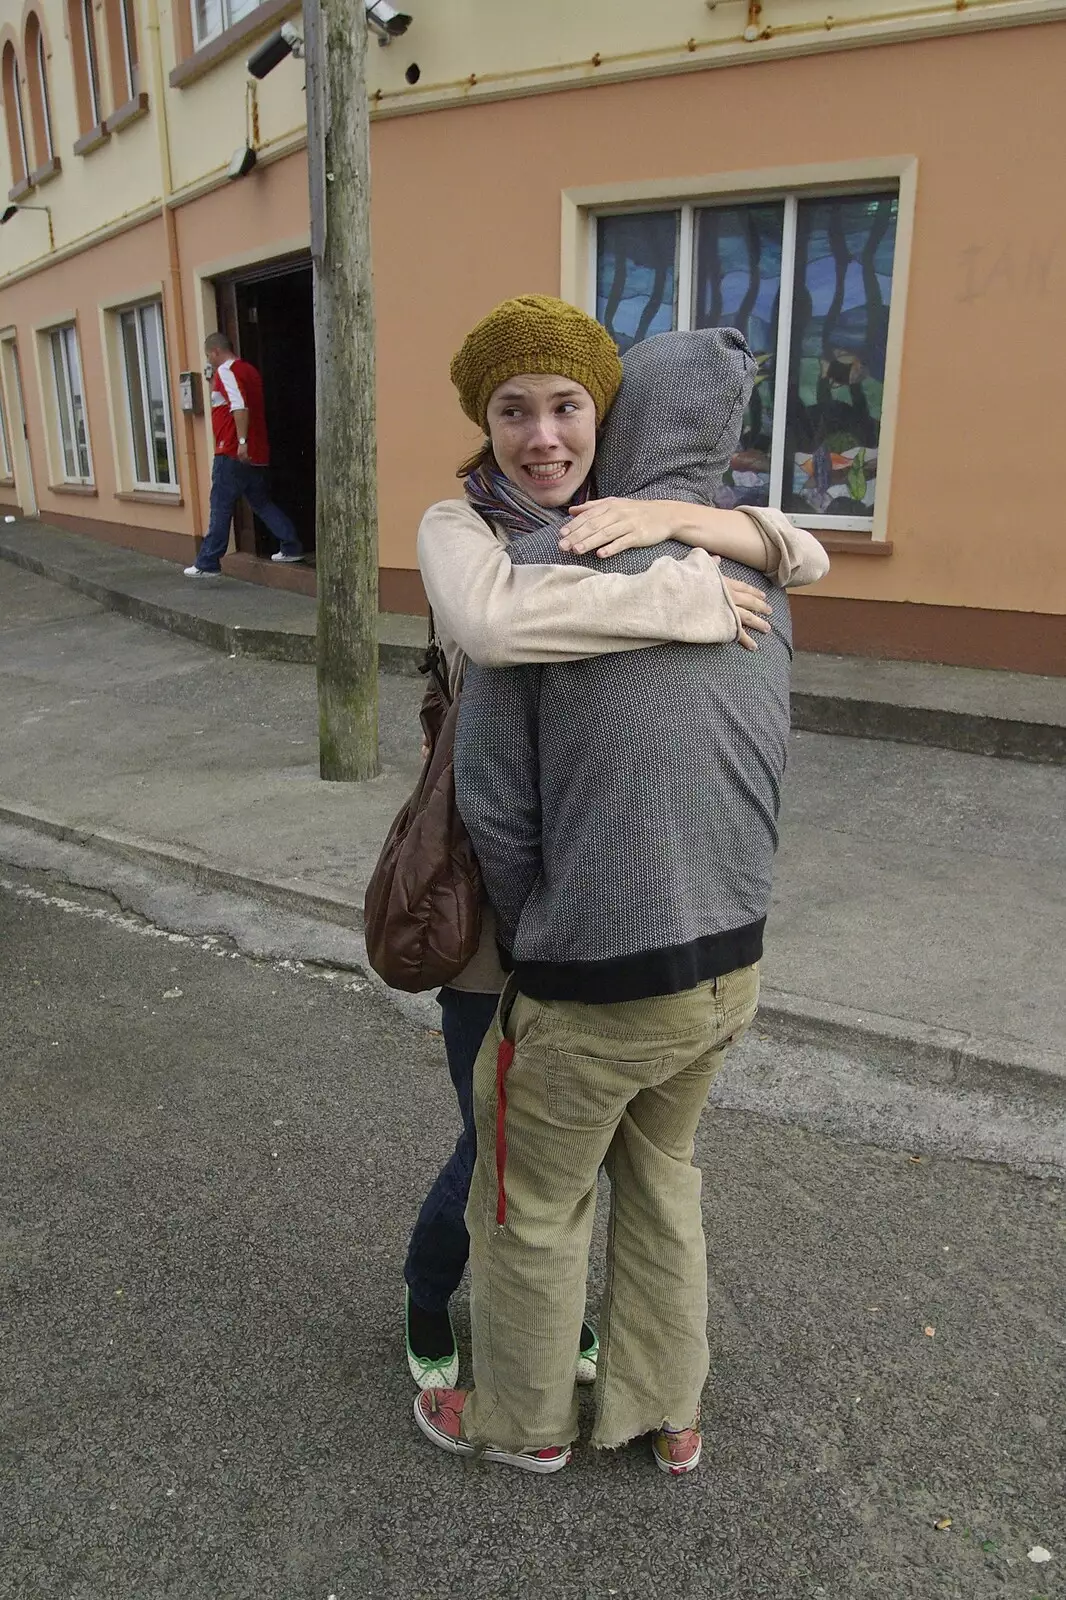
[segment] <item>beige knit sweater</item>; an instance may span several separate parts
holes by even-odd
[[[507,666],[583,658],[676,642],[702,644],[729,643],[737,637],[738,618],[715,559],[699,548],[680,562],[664,556],[644,574],[629,576],[574,566],[513,566],[507,554],[505,534],[493,530],[465,500],[447,500],[428,508],[417,535],[419,566],[454,692],[460,689],[466,658],[487,666]],[[777,511],[743,508],[758,529],[766,549],[766,570],[785,588],[817,582],[829,569],[828,557],[818,540]],[[497,957],[493,917],[486,907],[479,951],[451,987],[479,992],[499,992],[505,979]]]

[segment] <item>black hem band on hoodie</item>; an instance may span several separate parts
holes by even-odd
[[[604,1004],[659,997],[687,991],[706,981],[755,964],[763,955],[765,917],[744,927],[704,937],[687,944],[598,961],[562,963],[517,961],[501,947],[500,954],[505,970],[513,972],[519,991],[530,998]]]

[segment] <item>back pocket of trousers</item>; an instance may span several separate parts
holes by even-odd
[[[576,1128],[602,1128],[618,1122],[630,1100],[641,1088],[659,1082],[661,1063],[653,1061],[628,1062],[580,1055],[559,1049],[551,1049],[547,1054],[545,1068],[546,1099],[551,1120],[559,1125]]]

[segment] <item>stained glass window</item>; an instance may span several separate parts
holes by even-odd
[[[680,211],[674,211],[602,216],[598,223],[597,285],[597,316],[622,350],[652,334],[670,330],[677,325],[677,264]]]
[[[796,265],[792,310],[785,457],[782,505],[788,511],[847,516],[873,515],[898,202],[895,196],[876,195],[799,201],[797,220]]]
[[[898,204],[895,192],[802,196],[599,216],[597,220],[597,314],[622,348],[671,327],[733,326],[745,335],[759,368],[738,449],[715,497],[720,506],[771,505],[818,524],[845,519],[850,527],[870,527],[874,509]],[[681,239],[691,240],[692,259],[681,260]]]
[[[780,298],[784,203],[704,208],[697,213],[695,327],[733,326],[743,332],[759,366],[739,446],[718,499],[722,505],[769,505],[774,407],[774,385]]]

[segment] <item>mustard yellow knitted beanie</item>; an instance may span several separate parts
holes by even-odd
[[[522,374],[560,374],[582,385],[595,402],[597,423],[602,421],[621,384],[622,366],[616,345],[602,325],[576,307],[550,296],[524,295],[503,301],[475,326],[452,361],[450,370],[464,413],[487,433],[487,406],[492,393],[509,378]]]

